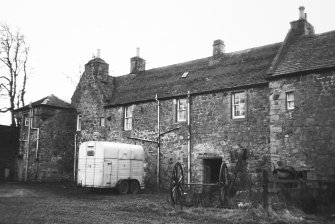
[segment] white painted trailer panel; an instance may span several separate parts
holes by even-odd
[[[143,177],[143,149],[141,146],[121,143],[98,141],[90,141],[88,142],[84,142],[79,146],[78,161],[78,167],[77,184],[84,187],[107,188],[116,186],[119,180],[137,180],[139,183],[141,188],[144,188]]]

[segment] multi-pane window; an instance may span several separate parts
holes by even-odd
[[[286,96],[287,110],[291,110],[294,109],[294,93],[292,92],[288,92],[287,91]]]
[[[124,121],[124,130],[131,130],[132,128],[132,120],[133,110],[133,106],[127,106],[126,108],[125,106]]]
[[[179,122],[186,121],[187,115],[187,99],[178,99],[177,102],[177,122]]]
[[[81,129],[81,120],[82,116],[83,115],[79,114],[77,116],[77,131],[80,131]]]
[[[246,96],[245,92],[240,92],[238,93],[233,93],[232,96],[232,117],[235,118],[245,118],[246,114]]]
[[[27,114],[24,114],[23,117],[23,122],[24,126],[29,126],[29,119]]]
[[[100,126],[103,127],[105,126],[105,118],[104,117],[100,117]]]

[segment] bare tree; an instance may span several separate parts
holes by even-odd
[[[0,89],[1,99],[7,99],[7,106],[1,106],[0,111],[2,113],[11,112],[11,125],[14,126],[16,125],[13,112],[15,109],[25,105],[24,99],[26,91],[27,75],[27,64],[28,58],[29,48],[26,43],[23,35],[18,31],[13,33],[8,25],[2,23],[0,26]]]

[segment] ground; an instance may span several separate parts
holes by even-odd
[[[111,191],[94,191],[84,190],[68,184],[34,184],[0,183],[0,223],[111,223],[229,223],[327,223],[331,223],[331,221],[326,219],[314,216],[307,217],[300,213],[293,213],[287,210],[270,217],[264,213],[262,209],[249,208],[248,210],[213,208],[196,208],[192,207],[188,208],[172,207],[168,201],[168,194],[146,193],[143,192],[136,195],[121,195]]]

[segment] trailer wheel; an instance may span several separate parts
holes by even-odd
[[[119,193],[121,194],[125,194],[127,193],[129,189],[129,185],[128,181],[122,180],[121,179],[118,183],[117,188]]]
[[[133,194],[137,194],[139,192],[140,188],[139,182],[136,180],[132,180],[130,183],[129,193]]]

